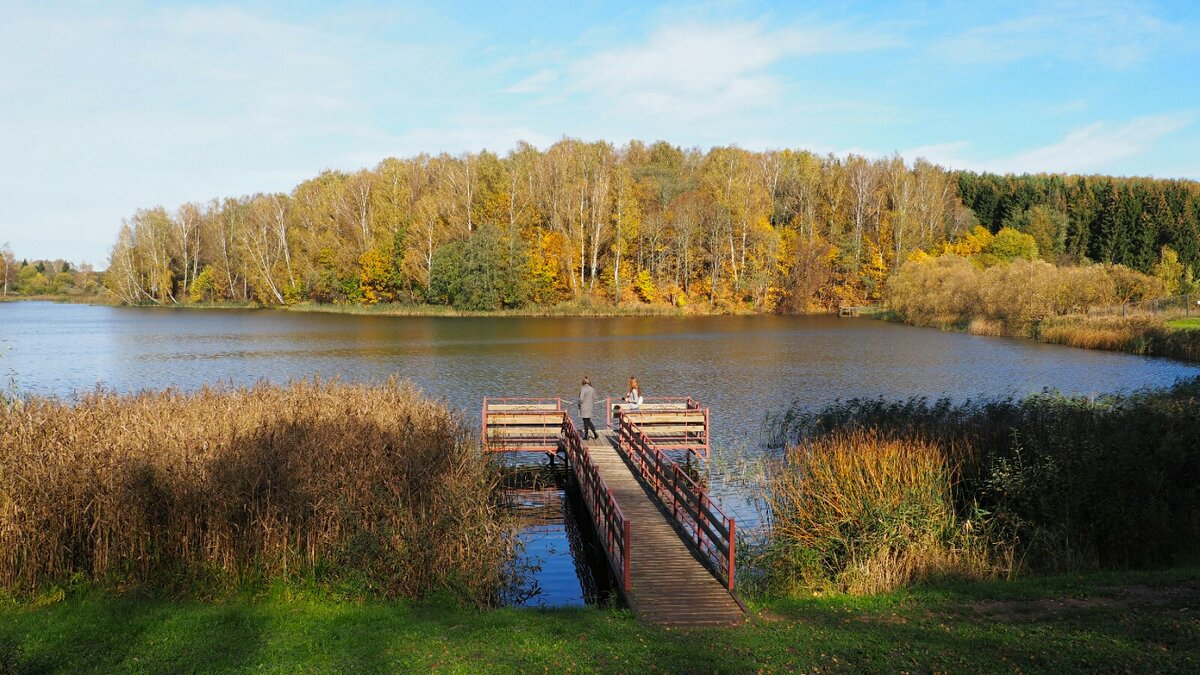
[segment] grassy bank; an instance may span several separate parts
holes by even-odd
[[[939,319],[917,319],[894,312],[877,313],[876,318],[917,326],[964,332],[974,335],[1000,337],[1018,337],[1079,348],[1124,352],[1138,355],[1170,358],[1200,363],[1200,319],[1168,319],[1152,314],[1136,314],[1128,316],[1071,314],[1049,317],[1039,322],[1024,322],[1012,323],[984,317],[965,319],[946,317]]]
[[[1200,330],[1196,330],[1200,323],[1193,319],[1166,320],[1156,315],[1121,316],[1105,316],[1067,315],[1049,318],[1030,330],[1034,336],[1046,342],[1084,348],[1126,352],[1141,355],[1166,357],[1195,362],[1200,361]]]
[[[347,672],[403,672],[421,670],[460,672],[903,672],[1195,672],[1200,666],[1200,568],[1167,571],[1054,577],[967,585],[946,583],[866,597],[826,595],[756,604],[746,625],[733,628],[670,630],[640,625],[627,612],[589,609],[493,609],[482,613],[448,605],[363,602],[279,594],[257,599],[197,603],[86,593],[44,606],[0,605],[0,672]]]
[[[747,309],[724,306],[716,307],[700,304],[683,307],[662,303],[615,304],[582,300],[561,302],[553,305],[533,305],[520,308],[485,311],[464,311],[445,305],[391,303],[378,303],[369,305],[304,302],[289,305],[269,306],[251,302],[204,302],[180,304],[148,304],[135,306],[178,309],[273,309],[283,311],[379,316],[450,317],[577,317],[666,316],[748,315],[755,313]],[[90,296],[53,295],[49,296],[10,296],[0,301],[45,301],[105,305],[119,305],[112,296]]]
[[[1181,319],[1175,319],[1167,322],[1168,327],[1174,330],[1189,330],[1191,331],[1200,330],[1200,318],[1183,318]]]
[[[513,548],[510,533],[493,498],[496,477],[460,417],[406,385],[391,383],[379,386],[301,382],[282,387],[266,385],[240,389],[205,389],[188,395],[174,390],[133,395],[91,393],[73,402],[33,397],[0,404],[0,588],[22,595],[64,583],[85,583],[116,590],[156,588],[195,596],[282,579],[303,579],[372,596],[415,598],[441,591],[475,604],[493,604],[507,582],[504,564]]]
[[[16,295],[0,296],[0,302],[39,301],[44,301],[71,304],[114,305],[119,304],[114,297],[107,293],[100,294],[53,294],[31,295]]]
[[[487,317],[521,317],[616,316],[676,316],[717,314],[728,313],[697,307],[681,308],[666,304],[625,304],[619,305],[578,301],[572,301],[551,305],[489,311],[463,311],[444,305],[381,303],[369,305],[349,304],[300,303],[282,308],[290,311],[389,316]]]

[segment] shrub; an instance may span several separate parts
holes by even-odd
[[[1156,279],[1119,265],[1097,265],[1082,267],[1057,267],[1045,262],[1020,259],[983,268],[976,259],[947,254],[934,258],[910,260],[888,282],[886,298],[888,305],[905,321],[918,325],[964,328],[974,319],[1001,322],[1006,334],[1025,334],[1034,322],[1049,317],[1075,312],[1086,312],[1092,307],[1158,296],[1162,286]]]
[[[1200,455],[1195,446],[1195,430],[1200,427],[1200,377],[1163,390],[1097,399],[1044,394],[1023,399],[956,403],[949,401],[860,399],[835,403],[813,413],[795,408],[771,420],[774,443],[801,443],[861,430],[909,442],[928,439],[960,473],[953,499],[960,519],[980,509],[989,514],[988,529],[1018,551],[1027,563],[1042,569],[1072,569],[1099,565],[1119,567],[1164,564],[1196,553],[1200,539]]]

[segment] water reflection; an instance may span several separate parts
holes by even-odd
[[[570,477],[570,470],[560,459],[552,461],[546,456],[537,457],[535,453],[519,453],[502,459],[505,463],[501,487],[507,508],[519,519],[524,554],[516,563],[519,573],[524,573],[518,588],[512,592],[515,605],[538,606],[598,605],[617,601],[614,582],[599,541],[590,522],[590,517]]]

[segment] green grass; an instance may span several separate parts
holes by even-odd
[[[424,670],[471,672],[556,671],[647,672],[859,671],[1196,672],[1200,669],[1200,567],[1154,572],[1035,578],[1012,582],[940,585],[868,597],[830,596],[756,603],[748,623],[737,628],[665,629],[640,625],[627,611],[586,609],[500,609],[482,612],[439,604],[415,605],[290,596],[281,591],[259,599],[204,602],[108,596],[88,591],[45,606],[9,604],[0,607],[0,672],[160,672],[164,671],[381,672]]]
[[[1176,319],[1167,322],[1168,327],[1177,330],[1200,330],[1200,318],[1185,318],[1183,319]]]

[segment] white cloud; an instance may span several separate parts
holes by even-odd
[[[1144,4],[1128,2],[1097,2],[1093,0],[1066,0],[1040,5],[1033,13],[985,26],[975,27],[939,43],[935,50],[944,57],[967,63],[1005,63],[1034,58],[1055,58],[1099,64],[1112,68],[1127,68],[1142,63],[1153,53],[1184,37],[1181,29],[1152,15]]]
[[[901,151],[900,155],[910,162],[917,159],[924,159],[934,164],[949,168],[962,167],[961,153],[969,147],[969,143],[965,141],[958,141],[936,144],[924,145]]]
[[[746,109],[766,107],[779,102],[784,88],[779,78],[770,72],[771,68],[792,57],[822,53],[871,50],[896,44],[896,39],[882,34],[836,26],[767,30],[761,23],[736,23],[717,25],[690,23],[662,27],[650,35],[646,42],[607,49],[577,61],[568,68],[573,90],[601,105],[645,115],[668,115],[680,122],[714,117]]]
[[[1019,153],[992,163],[994,169],[1007,172],[1088,172],[1101,170],[1117,161],[1140,155],[1165,136],[1189,126],[1195,115],[1188,113],[1143,116],[1115,126],[1101,122],[1094,123],[1068,133],[1061,141],[1042,147]]]
[[[961,141],[923,146],[901,151],[901,155],[910,160],[920,157],[949,168],[984,170],[1000,173],[1086,173],[1106,171],[1119,172],[1118,162],[1143,155],[1162,139],[1191,125],[1195,119],[1195,113],[1182,112],[1139,117],[1118,125],[1102,122],[1096,122],[1069,132],[1059,141],[999,158],[981,159],[969,155],[970,142]]]
[[[10,240],[23,255],[87,258],[99,264],[122,219],[141,207],[263,191],[290,190],[296,179],[329,166],[345,167],[346,157],[372,147],[381,136],[381,111],[397,109],[398,92],[429,90],[445,84],[436,65],[448,61],[427,56],[437,47],[381,41],[357,25],[300,22],[233,7],[145,8],[140,11],[96,5],[76,7],[35,7],[7,12],[0,29],[0,62],[7,66],[0,75],[0,143],[6,157],[0,168],[6,208],[0,214],[0,240]],[[71,209],[59,208],[62,193],[71,195]]]
[[[520,94],[531,94],[544,92],[550,84],[554,83],[558,79],[558,75],[555,71],[548,69],[544,69],[538,71],[503,90],[505,93]]]

